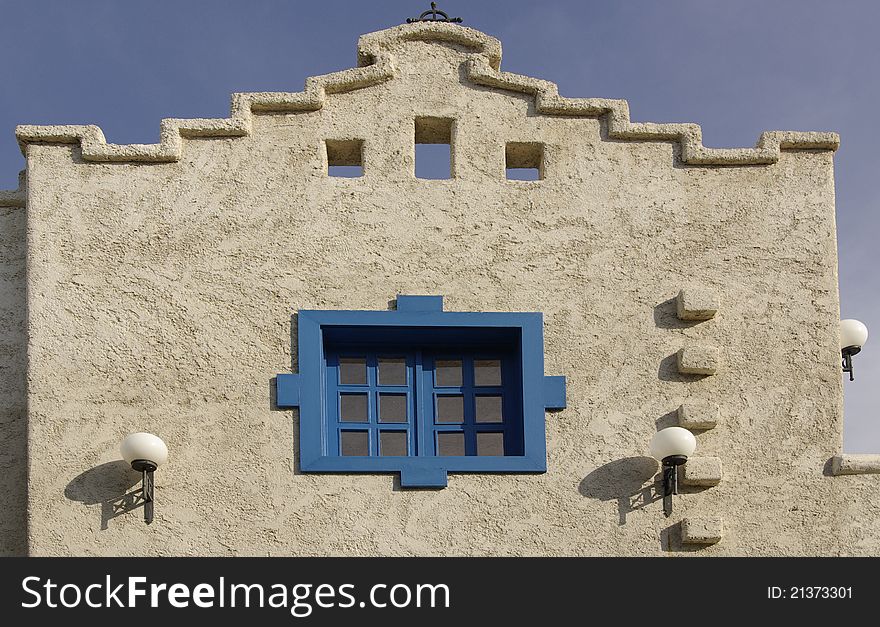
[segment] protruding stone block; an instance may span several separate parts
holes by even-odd
[[[704,487],[717,485],[722,480],[722,463],[720,457],[690,457],[684,465],[680,477],[682,485],[693,486],[704,486]]]
[[[716,314],[719,308],[719,300],[717,296],[713,291],[702,288],[685,288],[680,291],[677,298],[677,314],[679,319],[686,320],[707,320],[713,318]]]
[[[720,356],[717,348],[706,346],[691,346],[680,349],[677,356],[678,371],[683,374],[689,374],[712,375],[716,374],[719,368]]]
[[[678,409],[678,425],[684,428],[689,429],[702,430],[714,428],[718,423],[720,411],[718,406],[710,403],[692,402],[688,402],[681,405]]]
[[[880,473],[880,455],[874,454],[842,454],[834,457],[832,461],[832,474],[837,475],[874,474]]]
[[[682,542],[685,544],[699,544],[706,545],[718,543],[723,538],[723,522],[721,517],[690,517],[682,520],[681,526],[682,534]]]

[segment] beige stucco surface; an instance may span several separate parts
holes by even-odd
[[[454,25],[413,25],[364,37],[358,69],[311,81],[303,94],[237,95],[230,121],[166,121],[160,146],[108,147],[93,127],[21,127],[18,134],[27,155],[27,301],[28,549],[32,555],[751,555],[876,554],[880,548],[880,482],[876,476],[831,476],[830,459],[841,451],[842,419],[833,174],[834,134],[767,133],[755,149],[702,149],[697,126],[632,124],[621,101],[552,100],[549,84],[499,73],[500,47],[489,37]],[[443,294],[447,311],[543,311],[545,323],[545,372],[568,377],[567,409],[547,415],[548,472],[536,475],[453,475],[443,491],[402,491],[390,475],[308,475],[297,472],[298,412],[272,409],[272,377],[298,368],[292,339],[298,309],[384,309],[396,294]],[[669,519],[663,517],[647,443],[658,427],[676,424],[680,404],[718,405],[718,426],[697,434],[699,456],[721,458],[724,479],[714,487],[684,487]],[[172,458],[157,474],[156,521],[146,527],[138,510],[117,513],[112,503],[139,479],[117,459],[121,437],[140,429],[157,433],[168,443]],[[453,117],[454,179],[433,182],[414,178],[413,118]],[[3,272],[4,320],[24,315],[20,237],[25,209],[3,209]],[[503,152],[508,141],[544,143],[544,181],[506,181]],[[326,176],[326,139],[363,139],[365,173],[354,180]],[[686,288],[713,291],[721,305],[711,321],[679,321],[675,297]],[[711,376],[679,374],[676,354],[687,346],[715,348],[722,366]],[[681,544],[680,520],[723,519],[723,541],[705,546]],[[3,349],[24,365],[22,324]],[[2,407],[4,421],[18,420],[24,403]],[[3,374],[4,390],[24,384]]]

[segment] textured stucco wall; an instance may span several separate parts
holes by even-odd
[[[716,151],[703,148],[695,126],[631,124],[621,101],[565,100],[548,83],[500,74],[497,41],[458,27],[416,25],[364,37],[358,69],[310,81],[304,93],[236,96],[231,120],[166,121],[160,146],[109,147],[94,127],[20,127],[28,161],[28,293],[29,549],[33,555],[301,555],[531,554],[586,555],[871,554],[880,550],[877,477],[831,477],[829,461],[841,448],[842,421],[832,155],[837,139],[829,134],[766,134],[755,149]],[[568,377],[568,409],[548,415],[548,473],[540,475],[453,475],[444,491],[403,491],[386,475],[305,475],[297,473],[297,412],[272,410],[271,377],[296,368],[294,312],[299,309],[383,309],[396,293],[444,294],[446,310],[544,311],[547,374]],[[645,457],[651,434],[675,421],[677,407],[689,402],[718,404],[719,425],[698,435],[698,456],[721,458],[724,479],[715,487],[684,487],[668,520],[654,498],[656,462]],[[137,511],[118,513],[118,496],[138,481],[118,459],[118,442],[137,429],[161,434],[171,448],[171,461],[157,473],[157,518],[148,528]],[[413,122],[415,116],[454,117],[455,179],[423,181],[413,177]],[[545,181],[515,182],[504,179],[504,143],[510,141],[545,143]],[[364,139],[365,175],[358,179],[327,178],[324,139]],[[719,294],[719,312],[711,321],[679,321],[674,296],[690,285]],[[677,374],[676,352],[689,345],[718,348],[719,374],[707,377]],[[680,520],[691,517],[688,535],[711,538],[717,529],[706,517],[721,517],[724,540],[704,548],[682,545]]]
[[[26,310],[26,212],[24,206],[24,180],[16,191],[0,191],[0,556],[20,555],[26,552],[27,463],[26,374],[27,337],[25,324]]]

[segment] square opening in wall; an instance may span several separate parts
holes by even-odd
[[[426,117],[415,118],[415,174],[417,178],[426,179],[447,179],[452,178],[452,130],[453,120],[448,118]]]
[[[530,142],[507,142],[505,152],[506,178],[510,180],[540,180],[544,178],[544,147],[542,143]]]
[[[363,176],[363,140],[326,140],[326,146],[328,169],[328,176],[351,178]]]

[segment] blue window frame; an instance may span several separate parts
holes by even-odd
[[[442,312],[442,296],[400,296],[395,311],[300,311],[298,316],[299,374],[279,374],[276,380],[278,406],[300,408],[300,469],[305,472],[400,472],[402,487],[444,487],[448,472],[544,472],[546,468],[544,410],[565,407],[565,378],[543,376],[543,325],[541,313]]]

